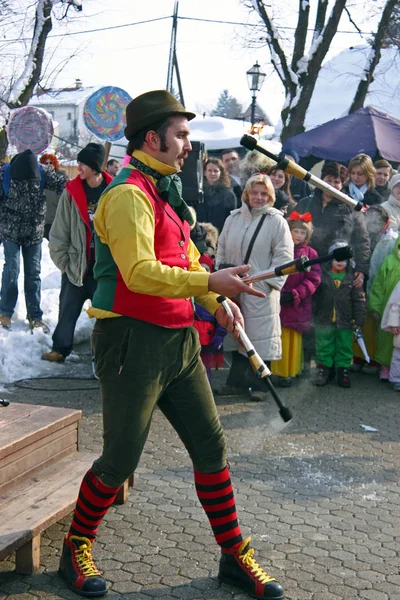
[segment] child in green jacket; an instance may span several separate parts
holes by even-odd
[[[400,235],[396,241],[392,251],[385,259],[379,269],[374,279],[370,292],[368,302],[368,308],[377,322],[381,321],[386,305],[390,296],[400,279]],[[377,350],[375,356],[375,360],[381,364],[380,376],[380,380],[385,381],[389,381],[389,371],[392,357],[393,347],[393,336],[390,332],[384,331],[378,326],[377,339]]]

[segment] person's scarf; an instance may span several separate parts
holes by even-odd
[[[348,185],[349,189],[350,196],[355,200],[363,202],[362,201],[364,200],[364,196],[365,194],[368,190],[368,186],[369,185],[365,184],[359,187],[355,185],[351,180]]]
[[[186,220],[190,226],[194,225],[194,219],[188,206],[182,196],[182,183],[180,178],[176,173],[171,175],[163,176],[155,170],[134,157],[130,158],[130,165],[147,175],[155,179],[157,183],[157,189],[162,199],[166,201],[176,213],[182,221]]]

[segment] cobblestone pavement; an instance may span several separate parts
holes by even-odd
[[[343,390],[332,383],[324,388],[315,388],[306,381],[300,381],[291,389],[281,390],[281,397],[294,413],[294,420],[284,428],[272,398],[260,403],[251,402],[245,397],[216,397],[217,404],[227,437],[232,476],[243,533],[252,536],[258,561],[284,585],[289,600],[400,600],[399,549],[400,532],[399,445],[400,395],[372,376],[354,374],[352,390]],[[110,584],[109,598],[140,600],[155,598],[242,600],[247,597],[228,586],[219,584],[216,578],[219,552],[195,493],[190,462],[181,443],[160,412],[156,411],[150,435],[127,504],[111,509],[103,522],[95,548],[95,558]],[[27,382],[29,389],[13,388],[8,395],[14,401],[81,408],[84,414],[81,426],[81,448],[100,451],[101,439],[100,401],[97,382],[80,380],[71,382],[48,380]],[[0,598],[6,600],[77,599],[56,575],[63,534],[67,529],[70,517],[47,530],[42,539],[42,563],[40,573],[32,577],[13,574],[14,557],[0,563]],[[222,384],[226,373],[220,371],[214,377],[215,384]],[[89,376],[88,359],[78,373]],[[361,423],[379,429],[375,433],[362,430]],[[70,367],[66,362],[66,375],[76,375],[76,367]]]

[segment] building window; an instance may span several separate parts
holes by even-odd
[[[72,120],[72,113],[68,112],[67,115],[67,120]]]

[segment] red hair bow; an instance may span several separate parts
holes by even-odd
[[[293,221],[295,220],[299,220],[308,223],[312,221],[312,216],[310,212],[307,212],[303,214],[298,213],[297,211],[293,211],[290,215],[289,220]]]

